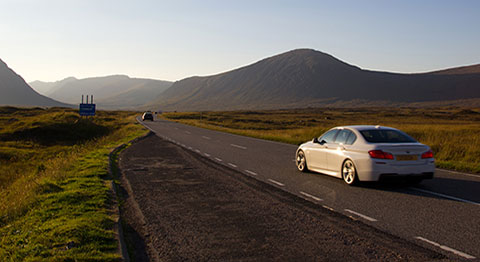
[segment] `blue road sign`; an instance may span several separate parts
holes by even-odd
[[[95,115],[95,111],[96,105],[94,104],[87,104],[81,103],[79,107],[79,112],[80,116],[93,116]]]

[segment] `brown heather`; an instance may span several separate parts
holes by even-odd
[[[343,125],[383,125],[401,129],[421,142],[430,146],[434,152],[438,167],[470,172],[480,173],[480,109],[444,108],[427,109],[413,108],[379,108],[327,109],[313,109],[253,111],[205,112],[183,113],[164,113],[164,118],[188,124],[237,134],[295,144],[299,144],[320,135],[327,130],[333,127]]]

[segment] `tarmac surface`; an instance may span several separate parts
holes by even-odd
[[[127,241],[132,261],[452,261],[441,254],[410,241],[382,231],[353,217],[349,217],[280,189],[274,185],[258,180],[198,154],[152,134],[132,145],[121,154],[119,163],[122,175],[122,186],[125,199],[121,209]]]

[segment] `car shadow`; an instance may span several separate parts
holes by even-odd
[[[377,182],[361,182],[358,186],[363,188],[367,188],[375,190],[388,191],[418,196],[462,202],[471,201],[469,202],[474,202],[480,205],[480,182],[471,180],[456,178],[435,177],[432,179],[428,179],[424,180],[419,183],[413,180],[404,178],[393,178]]]

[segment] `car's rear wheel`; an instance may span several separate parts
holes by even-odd
[[[348,159],[343,163],[342,168],[342,176],[345,183],[349,185],[355,185],[357,182],[358,184],[358,179],[356,169],[354,163],[349,159]]]
[[[308,171],[308,169],[306,159],[304,152],[300,150],[300,151],[297,152],[296,160],[296,164],[299,171],[304,172]]]

